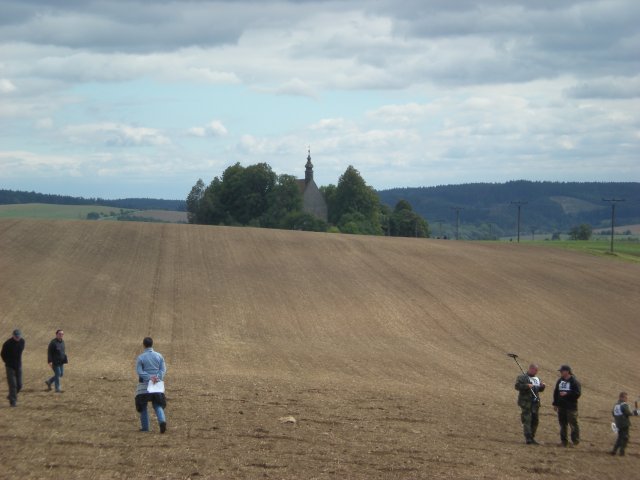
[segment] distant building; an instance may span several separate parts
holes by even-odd
[[[313,178],[313,165],[311,162],[310,150],[309,150],[305,167],[305,178],[296,180],[303,198],[303,211],[311,214],[325,221],[328,221],[328,208],[324,197],[317,186]]]

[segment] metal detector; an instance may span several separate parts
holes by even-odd
[[[523,375],[528,375],[523,369],[519,363],[518,360],[518,355],[514,353],[507,353],[507,356],[513,358],[516,363],[521,371]],[[540,401],[538,395],[534,392],[533,388],[530,388],[530,391],[536,401]]]

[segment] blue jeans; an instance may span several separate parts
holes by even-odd
[[[9,399],[11,405],[15,405],[17,401],[17,395],[22,388],[22,368],[13,368],[5,365],[8,385],[9,387],[9,394],[7,398]]]
[[[55,389],[58,393],[60,390],[60,379],[63,375],[64,371],[64,366],[62,365],[55,365],[55,363],[52,367],[54,374],[54,376],[49,379],[47,383],[54,383],[55,387]]]
[[[140,413],[141,427],[141,431],[149,431],[149,417],[147,408],[146,404]],[[154,405],[152,404],[158,421],[159,423],[166,422],[164,411],[161,405]]]

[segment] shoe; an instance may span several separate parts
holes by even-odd
[[[141,428],[138,430],[141,432],[149,432],[149,429],[145,429]]]
[[[625,456],[625,452],[624,451],[620,451],[619,455],[621,456]]]
[[[539,444],[536,440],[532,438],[528,443],[534,445],[539,445]]]
[[[617,452],[615,451],[617,450],[613,450],[609,452],[610,455],[615,456]]]
[[[63,391],[59,389],[54,391],[56,392],[54,393],[63,393]]]
[[[578,446],[580,442],[579,440],[576,440],[572,442],[573,444],[573,446]]]
[[[51,391],[51,382],[49,380],[45,380],[45,382],[44,382],[47,386],[47,391]]]
[[[166,429],[166,422],[160,422],[159,427],[160,425],[160,433],[163,434],[165,433]]]

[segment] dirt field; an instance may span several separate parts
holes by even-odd
[[[187,223],[188,218],[187,216],[187,212],[183,212],[164,210],[145,210],[139,211],[132,215],[137,216],[152,218],[168,222],[177,223]]]
[[[421,479],[425,478],[522,479],[637,479],[640,462],[640,423],[636,417],[627,456],[612,458],[607,453],[613,442],[610,411],[620,389],[628,390],[633,400],[640,392],[639,361],[640,266],[571,252],[523,245],[385,238],[189,225],[0,219],[0,329],[2,341],[20,326],[28,343],[24,357],[25,387],[16,409],[9,408],[4,377],[0,386],[0,478],[339,479]],[[558,429],[551,405],[551,387],[544,395],[538,448],[523,443],[513,382],[519,371],[505,351],[541,363],[540,378],[552,387],[560,364],[569,362],[583,385],[580,413],[583,443],[571,450],[558,447]],[[134,363],[145,335],[153,336],[168,365],[168,432],[140,433],[133,401],[136,382]],[[70,362],[63,378],[64,394],[45,393],[46,347],[56,328],[64,328]],[[295,416],[297,424],[280,423],[280,417]]]

